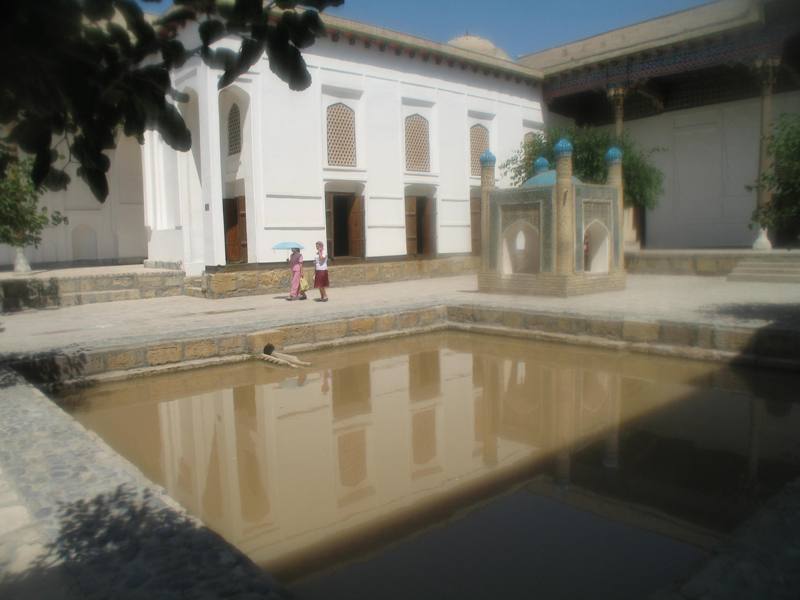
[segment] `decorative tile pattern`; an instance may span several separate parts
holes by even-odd
[[[406,170],[417,172],[430,172],[430,155],[429,124],[427,120],[418,114],[409,115],[405,120],[405,138]]]
[[[495,269],[497,262],[497,253],[498,241],[506,227],[520,217],[539,229],[540,241],[541,273],[549,273],[554,271],[555,245],[554,222],[553,187],[540,187],[538,188],[520,188],[492,191],[490,199],[490,267]]]
[[[343,103],[336,103],[327,107],[327,146],[328,166],[356,167],[357,163],[355,127],[355,116],[354,111]]]
[[[582,272],[585,268],[584,263],[583,232],[587,226],[596,220],[603,224],[607,229],[611,237],[612,257],[614,266],[618,267],[620,263],[619,246],[618,242],[619,238],[617,207],[617,189],[609,186],[581,184],[575,186],[575,231],[580,233],[575,238],[575,272]]]
[[[470,128],[470,140],[471,176],[480,176],[481,170],[480,157],[485,150],[489,149],[489,132],[487,128],[477,123]]]

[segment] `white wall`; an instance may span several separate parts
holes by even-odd
[[[745,100],[671,112],[654,117],[625,122],[625,130],[644,148],[660,147],[665,151],[653,154],[653,161],[664,173],[664,194],[656,208],[647,214],[646,246],[652,248],[751,247],[757,232],[749,228],[751,214],[756,204],[756,193],[745,188],[757,178],[760,129],[760,98]],[[797,111],[800,106],[800,92],[775,95],[772,114],[776,117],[783,112]]]
[[[57,210],[68,218],[69,224],[45,228],[39,248],[27,247],[24,253],[31,263],[121,258],[140,259],[145,257],[147,240],[144,223],[141,150],[137,142],[131,138],[120,137],[116,149],[107,153],[112,163],[108,173],[109,195],[104,203],[99,202],[93,195],[86,184],[76,175],[74,167],[68,170],[72,180],[67,190],[58,192],[45,192],[40,199],[39,206],[47,208],[49,212]],[[0,244],[0,265],[13,265],[15,253],[14,248]]]

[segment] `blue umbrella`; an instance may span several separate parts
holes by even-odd
[[[304,249],[303,245],[299,243],[291,241],[282,241],[284,242],[279,242],[273,245],[271,249],[278,250],[290,250],[294,248]]]

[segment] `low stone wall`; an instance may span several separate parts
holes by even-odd
[[[624,271],[605,274],[591,274],[583,273],[564,276],[553,273],[542,273],[535,275],[518,274],[508,277],[494,273],[479,273],[478,280],[478,287],[481,292],[564,297],[625,289],[626,275]]]
[[[469,256],[457,256],[431,259],[373,262],[343,265],[332,264],[328,269],[332,287],[399,281],[464,274],[477,271],[479,264],[479,257]],[[242,271],[206,273],[202,276],[201,295],[208,298],[217,298],[276,293],[286,293],[290,285],[290,273],[286,267],[263,270],[242,270]],[[313,267],[305,269],[305,275],[310,281],[313,276]]]
[[[183,294],[184,276],[182,272],[168,272],[162,271],[153,273],[124,273],[104,275],[88,275],[76,277],[25,277],[0,280],[0,305],[3,312],[13,312],[26,309],[38,309],[69,306],[101,302],[173,296]]]
[[[707,323],[614,319],[468,305],[464,304],[413,309],[403,311],[285,325],[266,330],[225,334],[209,337],[106,348],[83,352],[53,353],[8,357],[6,361],[33,382],[51,384],[90,378],[120,377],[128,374],[194,367],[222,361],[242,360],[261,352],[266,343],[297,352],[332,346],[370,341],[387,337],[450,329],[633,351],[637,352],[724,362],[738,362],[770,367],[800,369],[797,332],[770,327],[754,328],[724,326]]]
[[[645,250],[641,251],[629,251],[625,253],[625,267],[627,272],[633,274],[689,275],[708,276],[727,276],[741,260],[748,258],[752,258],[754,253],[746,250],[738,251],[673,251]]]

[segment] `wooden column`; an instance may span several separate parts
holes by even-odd
[[[607,152],[605,156],[608,170],[607,180],[607,184],[618,189],[617,206],[617,230],[613,242],[619,254],[620,262],[618,266],[615,266],[615,270],[624,270],[624,213],[623,196],[624,190],[623,186],[622,163],[622,151],[617,147],[611,147]]]
[[[495,171],[496,159],[492,152],[488,149],[480,156],[481,170],[481,272],[488,272],[490,268],[490,251],[489,247],[490,241],[490,214],[489,199],[490,193],[495,185]]]
[[[613,106],[615,117],[615,135],[618,141],[622,137],[623,131],[624,107],[624,99],[627,91],[625,87],[621,86],[608,87],[607,95]]]

